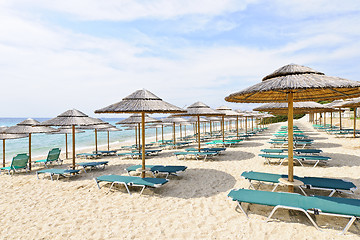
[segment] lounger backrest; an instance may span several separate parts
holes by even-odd
[[[61,150],[58,148],[53,148],[53,149],[49,151],[47,158],[47,161],[57,161],[59,158]]]
[[[29,158],[30,157],[26,154],[17,154],[13,159],[11,165],[11,167],[16,169],[19,168],[23,168],[27,167],[28,162]]]

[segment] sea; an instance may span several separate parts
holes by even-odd
[[[41,156],[46,156],[50,149],[58,147],[62,149],[62,152],[65,152],[65,134],[32,134],[31,143],[32,159]],[[28,153],[29,145],[28,138],[12,139],[5,140],[5,158],[8,163],[14,156],[19,153]],[[95,137],[94,130],[84,130],[84,133],[77,133],[75,138],[76,148],[77,151],[82,149],[94,147],[95,151]],[[124,129],[121,131],[116,131],[110,132],[110,144],[117,143],[123,143],[131,141],[135,145],[135,130],[124,130],[126,127],[121,127],[121,125],[116,125],[120,129]],[[9,127],[17,124],[26,119],[27,118],[0,118],[0,126],[7,126]],[[99,130],[97,136],[98,146],[107,146],[107,132],[100,132]],[[100,118],[103,120],[113,125],[124,118]],[[146,138],[151,137],[155,137],[156,132],[155,128],[148,128],[146,131]],[[68,134],[68,148],[70,152],[72,148],[72,141],[71,134]],[[164,127],[164,136],[172,132],[172,127],[170,126]],[[33,118],[40,122],[50,119],[48,118]],[[2,159],[3,144],[1,142],[0,147],[1,161]],[[161,139],[161,128],[158,128],[158,139]],[[192,131],[192,126],[187,126],[187,130]]]

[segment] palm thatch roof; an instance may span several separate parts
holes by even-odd
[[[57,128],[58,131],[49,133],[50,134],[72,134],[72,127],[68,126],[64,126],[64,127]],[[85,131],[77,129],[75,129],[75,133],[84,133]]]
[[[320,112],[332,112],[337,111],[337,110],[331,107],[321,104],[314,102],[297,102],[293,103],[293,108],[295,113],[301,113]],[[265,104],[253,109],[253,110],[257,111],[268,112],[287,112],[288,110],[288,103],[267,103],[269,104]]]
[[[226,117],[240,116],[241,114],[235,111],[234,111],[230,108],[226,106],[221,106],[215,109],[220,112],[225,114]]]
[[[192,117],[187,120],[192,123],[198,122],[196,121],[198,120],[197,117]],[[209,122],[209,120],[203,117],[198,118],[200,119],[200,122]]]
[[[342,102],[344,103],[339,103],[335,105],[336,107],[343,108],[356,108],[360,106],[360,98],[357,98],[347,101]]]
[[[137,113],[135,114],[133,114],[129,117],[116,123],[117,124],[137,124],[142,122],[142,118],[141,114]],[[161,122],[160,120],[153,118],[149,117],[146,113],[145,118],[145,123],[156,123]]]
[[[5,126],[0,126],[0,140],[15,139],[20,138],[24,138],[29,136],[26,134],[8,134],[4,133],[6,129],[10,128]]]
[[[103,132],[112,131],[110,132],[117,131],[121,131],[123,130],[115,127],[116,126],[110,125],[113,127],[101,129],[98,129],[99,132]]]
[[[207,105],[201,102],[197,102],[193,104],[186,108],[186,113],[176,114],[178,116],[221,116],[225,114],[220,112],[212,109]]]
[[[115,103],[103,108],[96,110],[95,113],[137,113],[141,112],[150,113],[177,113],[184,112],[184,110],[171,104],[164,101],[158,97],[154,94],[147,90],[143,89],[144,90],[138,90],[126,97],[122,99],[122,101]]]
[[[4,133],[11,134],[21,134],[38,133],[42,133],[55,132],[58,130],[50,127],[40,126],[37,125],[41,122],[30,118],[21,122],[14,126],[12,126],[5,130]]]
[[[44,121],[39,124],[36,125],[41,126],[83,126],[100,124],[104,123],[100,120],[95,118],[92,118],[80,111],[75,109],[73,109],[64,112],[56,117],[49,120]]]
[[[225,98],[226,101],[233,102],[261,103],[264,102],[287,102],[287,93],[292,92],[294,101],[313,101],[337,99],[341,99],[360,96],[360,82],[345,79],[337,77],[327,76],[323,73],[301,65],[290,64],[282,67],[275,71],[271,74],[263,78],[262,82],[235,93],[231,94]]]
[[[186,119],[182,118],[175,115],[170,115],[172,116],[169,116],[160,120],[162,120],[162,122],[167,123],[173,123],[184,124],[190,122]]]

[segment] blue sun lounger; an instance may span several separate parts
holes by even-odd
[[[317,155],[323,151],[319,149],[294,149],[294,153],[298,154],[302,154]],[[271,148],[273,149],[261,149],[260,151],[268,154],[277,153],[279,154],[284,153],[288,151],[288,149],[277,149]]]
[[[267,219],[267,223],[278,209],[285,209],[299,211],[303,212],[317,229],[320,230],[319,228],[313,219],[309,214],[334,216],[339,217],[350,218],[349,222],[342,231],[343,234],[347,232],[356,219],[360,218],[360,199],[354,199],[320,196],[305,196],[294,193],[272,192],[244,189],[232,189],[228,195],[228,197],[237,202],[237,206],[246,216],[248,218],[247,214],[240,203],[246,203],[270,206],[274,207]]]
[[[84,159],[93,158],[98,158],[102,155],[98,153],[80,153],[75,155],[77,156],[75,157],[82,158],[86,158]]]
[[[105,166],[108,165],[108,161],[101,161],[99,162],[84,162],[78,163],[75,165],[82,167],[85,173],[87,173],[86,168],[90,168],[90,172],[93,169],[99,169],[100,166],[102,166],[102,169],[105,169]]]
[[[4,170],[8,172],[9,176],[10,175],[12,171],[12,173],[16,172],[17,170],[24,169],[28,172],[28,164],[29,158],[28,154],[24,154],[26,153],[22,154],[18,154],[14,157],[13,158],[10,166],[8,167],[4,167],[0,168],[0,170]]]
[[[188,168],[185,166],[175,166],[157,165],[145,165],[145,168],[148,168],[150,172],[151,171],[155,178],[158,174],[166,174],[166,176],[165,178],[167,179],[169,175],[174,175],[176,176],[181,172],[185,171]],[[133,172],[140,168],[141,170],[142,165],[133,165],[135,166],[131,166],[125,169],[129,175],[130,177],[130,172]]]
[[[203,152],[218,152],[219,154],[227,149],[223,147],[217,147],[219,148],[213,147],[215,148],[201,148],[200,151]],[[190,152],[198,152],[198,148],[186,148],[185,151]]]
[[[131,176],[111,175],[105,175],[95,178],[96,183],[99,189],[101,189],[100,185],[98,184],[101,182],[106,182],[111,183],[111,185],[108,192],[110,192],[113,186],[116,184],[124,185],[130,196],[132,194],[131,193],[128,187],[131,186],[137,186],[142,187],[140,194],[141,195],[146,187],[158,188],[168,182],[168,180],[167,179],[159,178],[143,178]]]
[[[293,159],[297,161],[301,166],[304,166],[303,163],[314,162],[316,163],[312,166],[315,168],[318,164],[320,162],[326,162],[332,159],[330,157],[314,155],[293,155]],[[280,166],[287,158],[288,160],[288,155],[274,154],[259,154],[259,156],[264,157],[269,165],[271,165],[271,159],[277,159]]]
[[[56,175],[58,176],[57,179],[58,180],[60,176],[65,177],[70,177],[74,176],[80,172],[80,170],[64,169],[43,169],[45,170],[40,170],[36,172],[37,177],[39,180],[39,176],[38,175],[42,173],[45,174],[49,174],[50,177],[53,182],[53,176]]]
[[[126,157],[124,158],[128,157],[131,157],[132,159],[136,158],[140,158],[142,154],[138,152],[128,152],[126,153],[118,153],[117,156],[122,157]]]
[[[60,159],[60,155],[61,149],[59,148],[54,148],[49,151],[46,159],[38,160],[35,161],[35,163],[44,163],[44,164],[46,168],[48,164],[51,164],[55,162],[59,164],[59,165],[62,164],[63,160]]]
[[[294,176],[294,179],[301,181],[304,185],[299,186],[300,189],[305,196],[307,195],[304,190],[306,189],[330,191],[329,197],[333,196],[334,193],[339,192],[349,194],[353,194],[356,189],[354,183],[340,179],[331,178],[311,177],[302,177]],[[271,191],[275,191],[277,187],[281,184],[279,180],[281,178],[288,178],[288,175],[282,174],[276,174],[260,172],[249,171],[245,171],[240,175],[251,183],[249,187],[257,190],[252,183],[253,180],[259,182],[259,186],[264,183],[269,183],[275,186]]]
[[[104,156],[107,156],[116,155],[117,151],[118,150],[112,150],[106,151],[108,150],[104,150],[100,151],[93,151],[94,154],[100,154]]]

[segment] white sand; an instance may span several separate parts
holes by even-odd
[[[249,220],[240,212],[235,211],[236,204],[226,197],[231,188],[248,188],[248,182],[240,177],[241,172],[248,170],[282,173],[287,173],[287,166],[267,166],[259,156],[260,149],[269,147],[268,140],[280,125],[276,124],[266,132],[255,137],[236,148],[230,148],[220,157],[213,161],[177,160],[170,151],[164,151],[158,156],[147,159],[147,164],[187,165],[189,169],[178,177],[171,177],[169,183],[158,189],[146,190],[141,197],[137,188],[131,188],[134,194],[130,197],[123,187],[107,194],[108,187],[98,189],[93,178],[105,174],[125,174],[124,168],[134,164],[140,164],[140,160],[126,160],[115,157],[102,158],[111,161],[106,170],[96,170],[86,174],[84,173],[70,180],[62,179],[55,181],[44,179],[37,180],[35,173],[28,174],[20,173],[11,176],[0,174],[1,187],[0,200],[0,239],[241,239],[360,239],[359,223],[355,224],[345,236],[338,235],[348,219],[320,216],[316,217],[317,223],[321,226],[323,231],[316,230],[302,213],[280,210],[275,215],[275,220],[268,223],[263,222],[273,208],[263,206],[246,204],[245,208],[249,214]],[[334,158],[326,167],[321,166],[316,168],[295,166],[295,174],[300,175],[341,178],[353,181],[356,185],[360,186],[359,174],[360,170],[359,147],[360,139],[338,139],[320,132],[308,133],[316,140],[314,147],[324,149],[323,155]],[[310,125],[303,119],[294,124],[311,131]],[[357,192],[352,198],[360,198],[358,190]],[[71,163],[67,161],[64,167]]]

